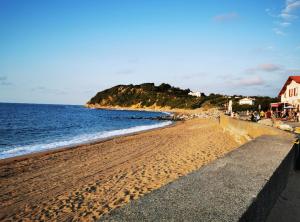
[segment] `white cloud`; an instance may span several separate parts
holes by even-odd
[[[234,85],[239,86],[251,86],[262,85],[266,82],[259,76],[255,76],[253,77],[249,77],[240,79],[236,81],[235,81]]]
[[[267,8],[266,10],[265,8],[265,12],[271,17],[277,17],[277,15],[273,14],[271,9]]]
[[[274,33],[281,36],[285,36],[287,34],[278,28],[273,28]]]
[[[277,64],[265,63],[267,64],[262,64],[258,65],[258,66],[257,68],[262,71],[272,72],[277,71],[281,69],[280,66],[276,65]]]
[[[252,50],[256,53],[259,53],[272,52],[276,49],[272,46],[268,46],[264,47],[259,47]]]
[[[274,50],[274,47],[272,46],[268,46],[266,47],[265,48],[265,49],[270,51]]]
[[[246,69],[246,72],[250,74],[254,73],[258,71],[263,72],[274,72],[282,70],[281,66],[275,64],[269,63],[262,63],[264,64],[260,64],[255,67]]]
[[[290,75],[300,75],[300,69],[294,68],[292,69],[287,69],[285,70],[285,74]]]
[[[255,74],[256,72],[273,73],[280,75],[300,75],[300,68],[287,68],[283,66],[278,65],[270,63],[263,63],[265,64],[260,64],[253,68],[246,69],[246,73],[251,74]]]
[[[295,1],[287,0],[286,2],[286,6],[284,10],[282,11],[286,13],[290,13],[298,9],[299,7],[300,9],[300,2],[299,0]]]
[[[299,17],[298,16],[286,13],[281,13],[278,17],[282,18],[282,19],[290,21],[295,19]]]
[[[299,7],[300,9],[300,0],[286,0],[285,7],[285,8],[281,10],[281,12],[279,16],[280,17],[285,20],[292,20],[297,18],[299,17],[294,14],[293,14]]]
[[[8,81],[7,82],[7,77],[5,76],[0,76],[0,85],[4,86],[8,86],[12,85],[12,83]]]
[[[265,10],[268,15],[276,18],[280,20],[276,22],[277,24],[275,28],[273,28],[273,32],[278,35],[283,36],[287,34],[281,29],[283,29],[289,27],[292,23],[291,24],[292,21],[297,19],[298,17],[296,14],[297,9],[300,9],[300,0],[285,0],[285,7],[280,10],[281,11],[277,13],[277,15],[272,12],[271,9],[267,9]]]
[[[235,19],[239,17],[237,13],[233,12],[230,13],[218,15],[213,18],[215,21],[220,22],[230,21]]]
[[[291,25],[291,23],[289,22],[282,22],[278,24],[282,27],[287,27]]]

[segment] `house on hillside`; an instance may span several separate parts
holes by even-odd
[[[295,108],[299,109],[300,105],[300,96],[299,92],[300,86],[300,76],[289,76],[289,77],[283,86],[278,96],[280,97],[281,101],[281,103],[286,103],[290,104]]]
[[[199,97],[201,97],[201,92],[189,92],[188,95]]]
[[[250,98],[246,97],[248,98],[243,98],[239,100],[239,105],[254,105],[254,100],[256,99]]]

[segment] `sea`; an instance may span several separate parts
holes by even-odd
[[[72,146],[97,141],[106,138],[133,133],[137,132],[166,126],[171,124],[171,121],[154,120],[149,118],[167,115],[169,113],[138,111],[110,110],[96,109],[90,109],[77,105],[59,105],[37,104],[28,104],[0,103],[0,159],[3,159],[36,152]]]

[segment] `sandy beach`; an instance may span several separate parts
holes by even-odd
[[[92,221],[98,219],[104,214],[115,208],[119,207],[174,180],[179,177],[185,175],[236,148],[239,144],[228,134],[221,129],[216,120],[195,119],[178,123],[172,126],[131,135],[114,138],[103,142],[36,154],[5,160],[0,160],[0,174],[1,178],[0,199],[0,220],[23,221],[41,220],[50,221]]]

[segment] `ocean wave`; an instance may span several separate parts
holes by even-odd
[[[90,134],[85,134],[77,136],[68,140],[63,141],[59,141],[45,144],[39,144],[20,147],[16,147],[12,149],[0,152],[0,159],[3,159],[17,156],[36,152],[54,149],[59,148],[68,147],[95,141],[111,137],[116,136],[124,135],[133,133],[152,129],[159,128],[172,124],[172,122],[170,121],[166,121],[164,122],[158,123],[150,125],[137,126],[129,128],[102,132]]]

